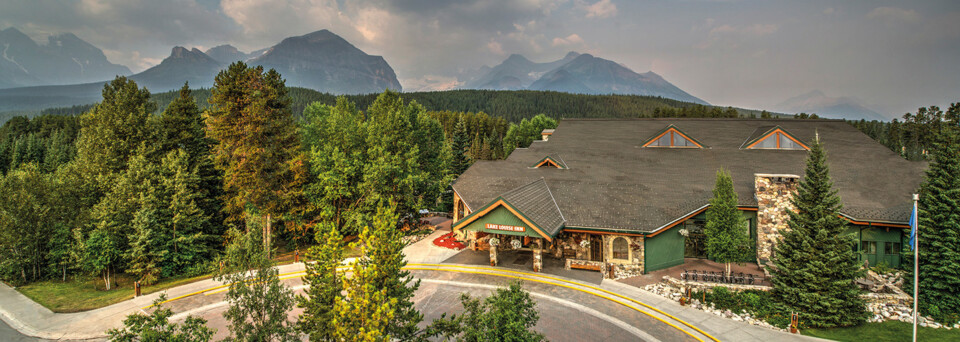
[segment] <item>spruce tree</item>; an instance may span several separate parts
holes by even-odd
[[[299,296],[299,306],[305,309],[298,319],[298,331],[309,335],[311,341],[328,341],[335,340],[337,327],[333,324],[335,315],[334,306],[343,289],[341,275],[337,269],[343,261],[343,239],[335,225],[331,223],[318,225],[316,239],[319,244],[310,248],[307,254],[307,259],[315,262],[305,263],[306,275],[303,279],[304,283],[309,286],[304,290],[305,296]]]
[[[301,208],[302,187],[307,171],[299,137],[289,106],[290,101],[285,84],[279,73],[272,69],[266,72],[261,66],[249,67],[242,62],[235,62],[215,77],[209,100],[211,107],[206,112],[206,124],[208,136],[217,142],[212,151],[215,164],[224,176],[225,208],[233,220],[240,221],[249,205],[266,215],[268,223],[265,232],[265,242],[269,247],[272,234],[270,223],[284,215],[293,214]]]
[[[386,331],[391,337],[405,341],[415,338],[418,330],[417,325],[423,320],[423,315],[416,310],[412,299],[420,284],[419,280],[414,281],[409,271],[403,270],[407,263],[404,258],[403,249],[406,245],[403,239],[403,232],[398,226],[399,219],[394,209],[395,205],[391,204],[379,208],[374,218],[373,227],[366,236],[361,235],[361,240],[364,244],[365,259],[361,262],[367,263],[366,267],[376,268],[377,272],[372,280],[372,284],[377,288],[387,289],[386,295],[388,299],[395,300],[394,317],[389,321]]]
[[[960,252],[958,248],[960,244],[960,141],[955,128],[945,130],[933,155],[933,162],[927,171],[926,178],[920,189],[918,222],[919,250],[919,310],[923,314],[932,316],[936,321],[943,323],[952,323],[960,319],[960,299],[957,295],[960,291]],[[908,274],[905,290],[909,293],[913,292],[913,253],[909,253]]]
[[[224,218],[222,214],[223,204],[221,198],[222,194],[222,174],[215,168],[211,154],[212,140],[206,137],[205,124],[198,106],[187,84],[183,85],[177,96],[165,109],[159,117],[159,152],[161,157],[169,152],[181,149],[186,153],[188,161],[186,168],[191,170],[195,169],[199,177],[199,187],[195,189],[197,193],[196,202],[205,215],[209,217],[212,224],[204,227],[207,233],[218,235],[223,233],[222,225]]]
[[[726,275],[730,276],[730,262],[740,263],[749,258],[751,250],[747,247],[750,245],[749,234],[746,224],[746,220],[738,208],[738,197],[734,189],[732,178],[728,171],[722,169],[717,172],[716,183],[710,205],[706,213],[707,221],[705,229],[707,254],[712,260],[726,264]]]
[[[465,120],[461,119],[457,121],[454,133],[451,147],[453,155],[453,163],[452,172],[456,175],[460,175],[466,170],[470,163],[467,155],[467,151],[469,147],[469,140],[465,122]]]
[[[351,277],[342,277],[345,296],[337,297],[334,310],[335,337],[340,340],[360,341],[399,340],[403,341],[418,340],[422,338],[417,326],[424,317],[414,307],[412,298],[419,285],[419,281],[414,281],[409,272],[402,269],[406,264],[402,251],[405,244],[402,239],[402,232],[397,228],[398,217],[395,213],[395,206],[392,202],[389,206],[380,205],[371,226],[365,227],[360,234],[360,246],[364,255],[353,264]]]
[[[854,281],[865,274],[854,253],[856,243],[853,237],[845,234],[846,222],[838,215],[842,205],[830,177],[824,149],[818,139],[811,144],[804,178],[791,202],[796,211],[789,211],[789,230],[783,233],[783,239],[776,245],[772,283],[774,299],[800,314],[801,323],[806,326],[819,327],[851,326],[862,322],[868,317],[864,302],[859,296],[861,291]]]

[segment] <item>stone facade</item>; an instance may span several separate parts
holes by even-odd
[[[755,174],[755,195],[758,203],[757,222],[757,252],[758,264],[767,264],[774,256],[774,250],[784,231],[788,230],[789,215],[787,210],[795,210],[790,202],[797,190],[799,179],[798,175],[787,175]]]
[[[644,260],[644,237],[639,236],[603,235],[604,251],[604,259],[613,270],[612,275],[612,279],[620,279],[627,278],[643,274],[644,268],[643,262]],[[613,241],[618,238],[625,238],[628,242],[628,259],[618,259],[613,257]],[[604,272],[604,278],[611,278],[611,272]]]

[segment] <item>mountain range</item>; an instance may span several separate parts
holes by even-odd
[[[153,92],[162,92],[179,88],[187,81],[191,87],[212,87],[215,75],[235,61],[244,61],[250,65],[260,65],[267,69],[276,69],[285,79],[288,86],[304,87],[332,94],[357,94],[378,93],[388,89],[403,91],[392,67],[382,57],[368,55],[342,38],[326,29],[301,36],[287,38],[272,47],[245,53],[229,45],[221,45],[204,51],[177,46],[172,48],[171,53],[161,63],[131,76],[129,69],[108,62],[102,51],[70,34],[51,37],[48,45],[40,46],[14,28],[0,31],[0,47],[4,48],[0,65],[0,110],[29,110],[91,103],[99,101],[103,85],[118,75],[125,75]],[[89,66],[80,70],[79,77],[69,78],[70,67],[77,64]],[[40,70],[51,76],[39,78]],[[67,51],[59,54],[53,52]]]
[[[775,110],[787,113],[815,113],[821,117],[827,118],[857,120],[863,119],[868,121],[873,120],[885,121],[890,119],[876,111],[869,108],[861,101],[855,98],[849,97],[829,97],[819,90],[816,90],[794,97],[788,99],[776,105]]]
[[[652,71],[640,74],[616,62],[591,55],[569,52],[562,59],[544,63],[536,63],[518,54],[511,55],[500,64],[488,70],[482,68],[474,71],[472,77],[468,77],[461,88],[468,89],[519,90],[523,89],[532,90],[555,91],[585,94],[618,94],[656,96],[707,105],[708,103],[680,89]]]
[[[127,67],[109,62],[101,50],[70,33],[48,36],[46,44],[41,45],[15,28],[11,27],[0,31],[0,89],[5,88],[47,85],[74,84],[112,79],[117,75],[128,75],[132,73]]]

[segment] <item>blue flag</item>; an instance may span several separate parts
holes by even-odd
[[[917,206],[915,205],[912,211],[910,218],[910,224],[911,229],[909,242],[911,252],[916,249],[916,236],[918,227]]]

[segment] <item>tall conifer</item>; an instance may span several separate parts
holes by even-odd
[[[864,321],[867,315],[864,302],[859,296],[861,291],[854,281],[864,273],[854,253],[855,239],[845,234],[846,222],[838,215],[842,205],[830,178],[824,148],[817,139],[811,145],[804,178],[799,185],[798,191],[791,201],[796,211],[790,211],[789,230],[783,233],[783,239],[776,245],[772,283],[774,287],[773,296],[781,303],[800,314],[801,323],[806,326],[817,327],[828,327],[856,325]]]
[[[270,221],[302,208],[302,184],[306,181],[307,171],[298,133],[290,109],[285,82],[275,70],[264,71],[261,66],[249,67],[242,62],[236,62],[217,75],[208,101],[212,106],[206,113],[207,132],[217,143],[212,151],[216,165],[224,174],[225,207],[233,219],[238,220],[243,217],[248,205],[265,214],[268,224],[265,233],[265,242],[269,247],[271,234]]]
[[[960,243],[960,144],[955,126],[944,131],[940,144],[934,151],[933,162],[927,172],[925,182],[921,185],[918,217],[919,229],[919,309],[922,314],[929,315],[939,322],[952,323],[960,319],[960,299],[957,295],[960,291],[960,251],[958,247]],[[912,293],[913,263],[912,253],[910,253],[907,279],[906,290]]]
[[[307,254],[308,260],[315,261],[306,263],[306,276],[302,279],[309,287],[305,289],[305,296],[299,296],[299,306],[305,309],[298,319],[298,328],[302,333],[310,335],[310,341],[328,341],[335,340],[337,328],[334,324],[336,298],[341,295],[343,288],[343,282],[337,269],[343,261],[343,239],[335,225],[331,223],[319,225],[316,235],[316,239],[319,244],[310,248]]]

